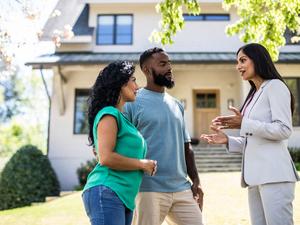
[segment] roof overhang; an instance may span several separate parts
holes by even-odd
[[[108,63],[113,61],[120,60],[126,60],[136,62],[139,60],[140,53],[93,53],[89,52],[85,53],[71,52],[66,53],[57,53],[49,55],[43,55],[30,62],[28,62],[25,64],[34,68],[48,68],[59,65],[92,65]],[[236,54],[232,52],[208,52],[210,53],[203,52],[181,53],[169,52],[168,54],[173,64],[213,64],[236,63]],[[291,53],[280,53],[278,63],[300,63],[300,52],[293,52]]]
[[[132,3],[136,4],[141,3],[158,3],[162,1],[163,0],[79,0],[80,3],[89,3],[94,4],[117,3]],[[222,0],[198,0],[199,3],[222,3]]]

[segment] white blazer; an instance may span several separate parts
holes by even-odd
[[[282,182],[295,182],[300,180],[287,148],[287,140],[292,132],[292,120],[290,104],[291,102],[290,92],[284,83],[276,79],[264,81],[245,110],[240,131],[240,137],[235,137],[229,136],[228,149],[229,152],[239,152],[243,154],[242,169],[242,187],[251,186],[269,183]]]

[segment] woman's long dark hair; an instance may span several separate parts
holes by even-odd
[[[269,53],[265,47],[259,44],[255,43],[251,43],[246,45],[239,48],[236,54],[237,56],[240,51],[241,51],[246,55],[253,61],[255,73],[265,80],[278,79],[281,81],[288,87],[287,85],[277,70],[273,62]],[[242,106],[240,111],[242,111],[245,106],[245,105],[249,98],[253,95],[256,90],[255,84],[250,80],[249,82],[251,86],[250,90]],[[293,95],[289,88],[288,88],[290,92],[291,98],[291,112],[293,116],[295,100]]]
[[[126,61],[117,61],[111,63],[104,68],[99,74],[94,84],[91,89],[87,102],[88,102],[88,112],[89,134],[88,136],[89,144],[90,145],[94,146],[93,127],[94,121],[97,114],[101,109],[107,106],[116,106],[119,101],[120,97],[120,92],[123,85],[127,84],[130,78],[133,74],[135,70],[135,66],[131,63]]]

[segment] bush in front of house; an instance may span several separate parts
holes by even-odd
[[[88,160],[87,162],[83,164],[82,162],[81,166],[77,169],[77,173],[79,182],[79,186],[76,187],[77,190],[79,190],[83,189],[84,185],[86,184],[87,178],[90,172],[93,170],[97,163],[97,160],[95,159],[91,159],[93,160]]]
[[[300,171],[300,148],[289,148],[289,151],[292,159],[295,164],[297,170]]]
[[[36,147],[31,145],[27,145],[20,148],[11,158],[7,163],[2,171],[0,179],[0,210],[13,208],[30,205],[33,202],[44,202],[46,196],[58,196],[60,192],[60,186],[54,171],[47,156],[46,156]]]
[[[300,162],[300,149],[298,148],[289,148],[290,153],[292,158],[294,162]]]

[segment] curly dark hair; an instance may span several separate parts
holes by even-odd
[[[98,112],[103,108],[107,106],[116,106],[119,101],[120,93],[122,86],[126,84],[135,71],[135,66],[131,62],[125,61],[115,61],[106,66],[99,74],[94,84],[90,90],[89,96],[87,101],[88,103],[88,113],[89,133],[88,137],[89,145],[94,146],[93,128],[94,120]]]
[[[152,57],[153,54],[163,52],[165,51],[161,48],[155,47],[153,48],[148,49],[141,54],[139,60],[140,68],[142,69],[144,63],[151,57]]]

